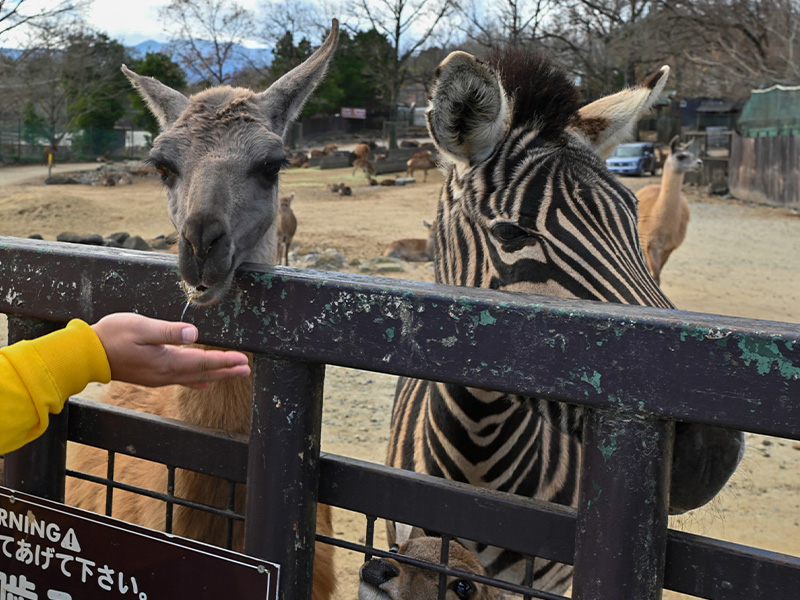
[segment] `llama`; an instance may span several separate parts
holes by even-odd
[[[278,242],[279,246],[278,258],[283,260],[283,264],[288,265],[289,263],[288,258],[290,246],[297,229],[297,219],[291,207],[291,203],[295,196],[293,193],[287,196],[282,196],[279,200]]]
[[[425,226],[429,231],[429,239],[407,238],[393,241],[386,246],[381,256],[395,258],[411,262],[425,262],[433,260],[433,229],[429,223],[423,222]]]
[[[436,600],[438,596],[439,576],[437,572],[397,561],[393,559],[376,557],[365,563],[360,570],[359,600]],[[462,599],[477,600],[500,600],[506,597],[499,589],[462,578],[448,576],[446,600]],[[406,541],[397,548],[397,553],[413,558],[439,564],[441,554],[442,540],[437,537],[417,537]],[[448,566],[455,569],[484,576],[486,572],[473,554],[456,541],[449,541]]]
[[[183,282],[195,306],[208,306],[226,296],[235,271],[243,262],[276,263],[277,256],[279,172],[287,156],[283,139],[288,127],[323,76],[333,55],[339,29],[336,19],[326,40],[308,59],[261,92],[221,85],[187,97],[152,78],[140,76],[123,66],[122,70],[141,94],[160,123],[161,133],[154,141],[149,158],[167,188],[169,214],[179,234],[178,265]],[[252,381],[230,380],[211,383],[205,390],[174,386],[153,390],[115,383],[110,392],[107,402],[182,420],[190,424],[247,436],[250,428]],[[225,544],[226,524],[220,517],[185,507],[174,508],[173,533],[217,545]],[[177,471],[175,485],[176,495],[202,504],[226,507],[228,482],[195,473]],[[164,509],[160,502],[145,497],[120,493],[116,498],[113,516],[154,528],[164,527]],[[120,456],[117,460],[118,479],[160,492],[166,489],[166,474],[138,459]],[[332,546],[318,545],[314,565],[313,600],[328,600],[335,586]],[[103,495],[95,484],[71,479],[67,492],[67,502],[98,512],[103,511]],[[70,465],[80,471],[101,474],[105,472],[103,452],[81,446],[73,455]],[[330,507],[319,505],[317,513],[317,530],[332,535]],[[234,526],[233,549],[243,551],[243,526]],[[236,511],[244,510],[244,493],[236,493]],[[293,542],[302,546],[311,542],[298,538]]]
[[[424,170],[424,176],[423,181],[426,182],[428,170],[436,169],[436,164],[432,159],[430,150],[421,150],[414,153],[411,158],[407,162],[407,176],[412,177],[415,170]]]
[[[670,255],[684,240],[690,216],[690,211],[688,202],[681,192],[685,173],[701,168],[703,162],[686,149],[686,145],[680,145],[678,135],[671,140],[669,155],[664,162],[661,183],[646,186],[639,190],[636,195],[639,201],[639,210],[638,225],[640,242],[647,266],[655,281],[660,285],[660,273]]]

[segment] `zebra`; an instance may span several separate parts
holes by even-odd
[[[674,307],[647,271],[638,240],[636,197],[606,169],[602,158],[631,133],[640,115],[655,103],[665,86],[670,67],[664,66],[639,85],[580,107],[576,85],[542,54],[511,50],[495,53],[485,63],[464,52],[452,52],[436,69],[427,114],[428,128],[439,150],[445,175],[434,225],[435,278],[441,283],[667,308]],[[388,465],[572,506],[577,505],[583,407],[411,378],[400,378],[396,387],[387,457]],[[744,434],[702,425],[676,424],[670,511],[679,513],[706,503],[721,489],[742,458]],[[464,541],[492,576],[521,584],[526,564],[520,555]],[[534,562],[534,587],[563,594],[571,583],[573,567],[537,558]],[[388,523],[389,543],[425,533],[408,525]]]

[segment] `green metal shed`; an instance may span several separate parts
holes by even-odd
[[[800,86],[790,86],[775,85],[763,90],[753,90],[750,98],[743,108],[738,122],[742,135],[746,137],[753,137],[800,134]]]

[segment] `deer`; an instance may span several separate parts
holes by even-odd
[[[433,229],[429,223],[424,221],[424,225],[429,231],[429,235],[428,239],[413,238],[406,238],[393,241],[386,245],[381,256],[395,258],[411,262],[425,262],[433,260],[433,246],[434,242]]]
[[[340,29],[336,19],[324,43],[306,60],[261,92],[230,86],[215,86],[188,97],[155,79],[138,75],[123,65],[122,70],[147,103],[162,131],[154,141],[148,158],[167,189],[168,211],[178,233],[178,270],[190,301],[198,310],[214,305],[228,294],[235,270],[244,262],[276,264],[279,226],[279,173],[288,156],[283,144],[286,132],[325,73],[332,57]],[[212,382],[203,390],[179,386],[151,389],[113,383],[105,402],[177,419],[191,425],[220,430],[232,435],[250,435],[252,379]],[[179,506],[173,512],[173,534],[223,546],[226,540],[226,520],[206,512]],[[227,507],[228,482],[205,475],[179,470],[175,474],[175,495],[205,505]],[[120,493],[115,499],[112,516],[149,527],[163,529],[165,517],[162,502],[138,495]],[[118,456],[116,467],[117,478],[127,483],[162,492],[167,488],[166,472],[133,457]],[[335,588],[332,545],[319,544],[313,566],[313,600],[329,600]],[[68,484],[67,502],[98,513],[104,510],[104,494],[95,484],[72,479]],[[104,452],[81,446],[71,455],[70,468],[100,476],[106,472]],[[317,505],[317,531],[333,536],[330,506]],[[234,525],[232,549],[244,551],[243,526]],[[235,510],[243,513],[245,493],[236,493]],[[291,543],[304,548],[315,541],[299,536]]]
[[[279,258],[283,258],[283,264],[288,266],[289,262],[288,258],[290,246],[297,229],[297,219],[290,205],[296,194],[292,193],[289,195],[280,197],[279,202],[278,242],[279,246]]]
[[[683,145],[679,144],[679,137],[675,136],[671,141],[669,153],[663,165],[661,182],[643,187],[636,194],[639,201],[638,231],[640,243],[648,269],[656,282],[660,285],[660,273],[672,252],[681,245],[685,237],[690,216],[690,211],[688,201],[681,191],[685,173],[700,169],[703,162],[687,149],[688,144]]]
[[[359,572],[360,582],[357,600],[438,600],[439,574],[435,571],[429,570],[390,558],[374,557],[363,564]],[[445,596],[446,600],[502,600],[508,597],[499,589],[464,578],[451,575],[447,577],[447,591]],[[392,548],[392,552],[412,558],[439,564],[442,546],[441,538],[429,536],[412,538]],[[461,571],[485,576],[486,572],[475,556],[457,541],[450,541],[448,551],[448,566]]]
[[[368,179],[372,176],[376,174],[375,168],[372,162],[368,159],[371,149],[369,145],[365,143],[360,143],[352,150],[356,157],[353,163],[354,170],[353,171],[353,175],[355,175],[358,169],[362,169],[366,175]]]
[[[436,169],[436,164],[432,158],[432,154],[430,150],[419,150],[413,154],[411,158],[407,162],[407,176],[412,177],[415,170],[423,170],[424,172],[423,182],[427,181],[427,174],[429,169]]]

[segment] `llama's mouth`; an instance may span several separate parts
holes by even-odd
[[[221,300],[227,292],[229,288],[229,281],[225,281],[212,286],[207,286],[203,285],[193,286],[183,281],[182,284],[188,301],[192,304],[202,306],[209,306]]]

